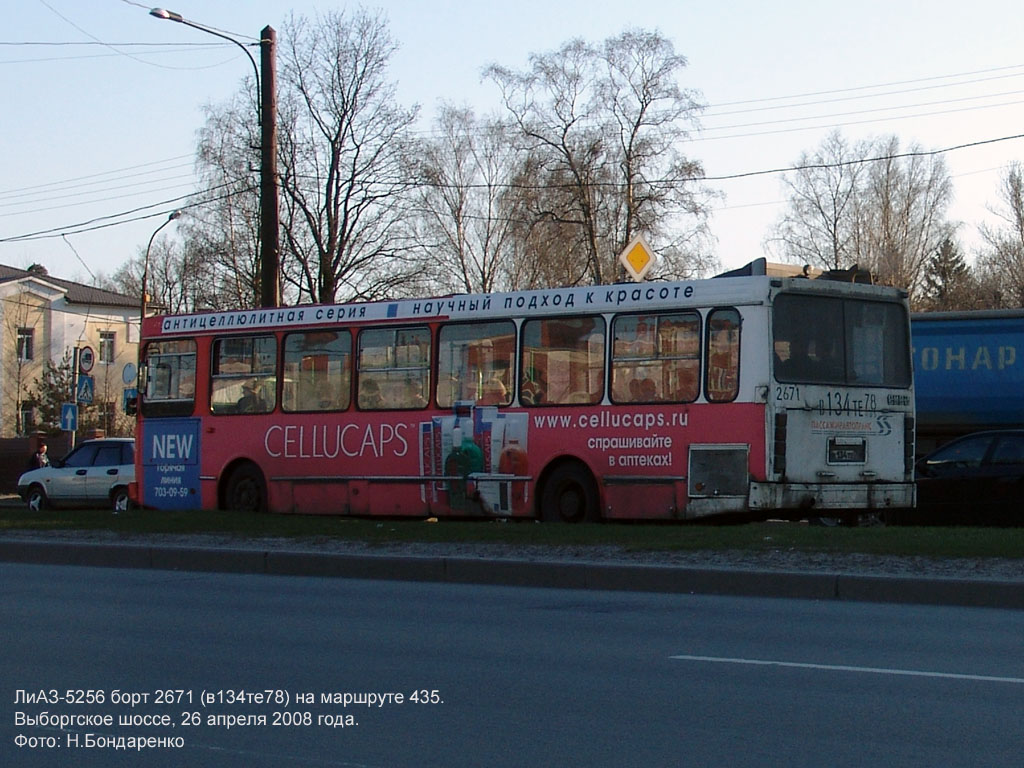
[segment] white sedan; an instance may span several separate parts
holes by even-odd
[[[28,471],[18,479],[18,492],[31,510],[41,510],[49,505],[74,506],[110,506],[115,513],[129,509],[128,485],[135,479],[134,452],[134,440],[130,438],[107,438],[84,441],[63,459],[53,461],[50,466]]]

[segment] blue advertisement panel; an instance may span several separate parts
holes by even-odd
[[[957,317],[916,315],[912,322],[914,377],[919,427],[936,426],[970,428],[1024,425],[1024,315],[1017,313],[998,316],[994,313],[965,313]]]
[[[200,420],[188,418],[178,419],[153,419],[145,422],[143,446],[143,483],[142,492],[144,506],[160,509],[198,509],[200,505],[199,476],[200,432]]]

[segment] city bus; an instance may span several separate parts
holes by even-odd
[[[913,506],[914,409],[908,312],[905,292],[870,284],[761,275],[329,305],[311,305],[145,317],[141,331],[135,501],[155,509],[223,509],[259,512],[433,518],[537,519],[546,521],[750,519],[853,516]]]

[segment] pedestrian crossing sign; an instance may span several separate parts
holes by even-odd
[[[94,382],[92,376],[80,375],[78,379],[77,402],[86,405],[92,405],[94,398]]]

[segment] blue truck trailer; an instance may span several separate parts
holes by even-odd
[[[1024,309],[921,313],[914,314],[911,319],[914,374],[917,414],[917,445],[919,455],[954,437],[976,430],[1024,426]]]

